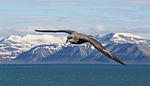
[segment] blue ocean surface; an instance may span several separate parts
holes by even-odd
[[[48,64],[46,65],[0,65],[0,86],[150,86],[150,65],[129,65],[125,66],[119,65],[96,65],[90,64],[86,65],[84,64],[76,65],[63,64],[56,65]]]

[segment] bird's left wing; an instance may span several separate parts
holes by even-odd
[[[54,33],[58,32],[62,32],[66,33],[71,34],[76,31],[68,30],[36,30],[34,31],[41,32],[54,32]]]
[[[86,38],[87,41],[91,43],[94,47],[100,51],[105,55],[119,63],[123,65],[126,65],[121,61],[114,55],[105,49],[101,44],[102,43],[100,43],[96,40],[92,38]]]

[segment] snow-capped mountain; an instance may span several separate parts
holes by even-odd
[[[149,40],[145,40],[143,37],[136,35],[135,35],[128,33],[112,33],[108,34],[100,38],[100,41],[106,42],[104,41],[108,42],[109,40],[109,42],[120,43],[127,43],[136,44],[145,43]]]
[[[15,59],[13,60],[18,60],[26,62],[33,62],[31,61],[35,62],[40,60],[50,55],[52,55],[56,53],[61,50],[63,46],[64,46],[66,45],[56,44],[51,44],[47,45],[41,45],[34,47],[29,50],[25,52],[24,52]]]
[[[18,61],[24,61],[33,63],[35,62],[54,63],[52,62],[61,63],[83,63],[113,63],[115,62],[105,56],[92,46],[91,44],[87,43],[86,44],[78,45],[61,45],[59,46],[55,44],[51,45],[46,45],[36,46],[31,49],[30,50],[25,52],[18,56],[15,60]],[[147,40],[139,36],[127,33],[111,33],[101,37],[100,36],[96,36],[98,37],[98,41],[102,43],[103,46],[115,55],[120,59],[127,63],[135,63],[133,64],[140,63],[145,63],[149,64],[150,62],[150,52],[149,54],[150,48],[150,40]],[[51,54],[51,49],[53,52],[53,48],[51,48],[52,46],[59,47],[60,47],[59,49],[52,53]]]
[[[26,51],[27,51],[33,47],[43,44],[58,44],[63,45],[65,38],[66,37],[57,37],[50,35],[34,35],[18,36],[12,35],[10,36],[5,38],[0,41],[0,57],[3,58],[11,58],[9,59],[15,58],[22,53]]]

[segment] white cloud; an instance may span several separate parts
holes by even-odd
[[[135,5],[144,5],[142,6],[146,5],[149,5],[150,3],[150,1],[148,0],[129,0],[123,3],[126,3],[124,4]]]
[[[60,18],[62,17],[48,15],[0,15],[1,16],[6,17],[4,18],[8,18],[21,19],[47,19],[50,18],[48,19],[55,18]]]
[[[20,32],[33,32],[36,28],[37,30],[38,26],[30,26],[24,29],[20,29]]]
[[[59,6],[68,5],[77,6],[90,5],[96,5],[96,3],[93,3],[92,1],[92,3],[88,1],[40,1],[36,4],[41,5],[55,5]]]
[[[26,33],[35,33],[35,30],[38,29],[47,29],[47,30],[51,29],[55,30],[55,28],[53,28],[46,26],[29,26],[27,27],[22,29],[18,29],[17,32]]]
[[[0,30],[2,30],[3,29],[0,25]]]
[[[126,29],[128,30],[133,30],[137,28],[136,26],[131,26]]]
[[[131,26],[126,29],[131,30],[135,30],[140,28],[141,29],[150,29],[150,25],[142,25],[140,26]]]
[[[150,31],[150,25],[142,25],[138,26],[131,26],[127,28],[127,31],[138,33],[149,33]]]
[[[105,26],[103,24],[99,24],[96,26],[96,30],[103,31],[105,30]]]
[[[17,30],[20,32],[26,33],[30,33],[35,32],[35,29],[47,29],[49,27],[36,26],[28,26],[28,27],[21,29]]]
[[[25,18],[23,19],[28,18],[57,18],[57,16],[53,16],[45,15],[33,15],[27,16],[21,15],[19,16],[11,16],[9,17],[18,18],[23,18],[21,19]]]
[[[141,28],[146,28],[150,29],[150,25],[142,25]]]

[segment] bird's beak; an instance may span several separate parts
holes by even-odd
[[[67,38],[66,43],[68,43],[69,42]]]

